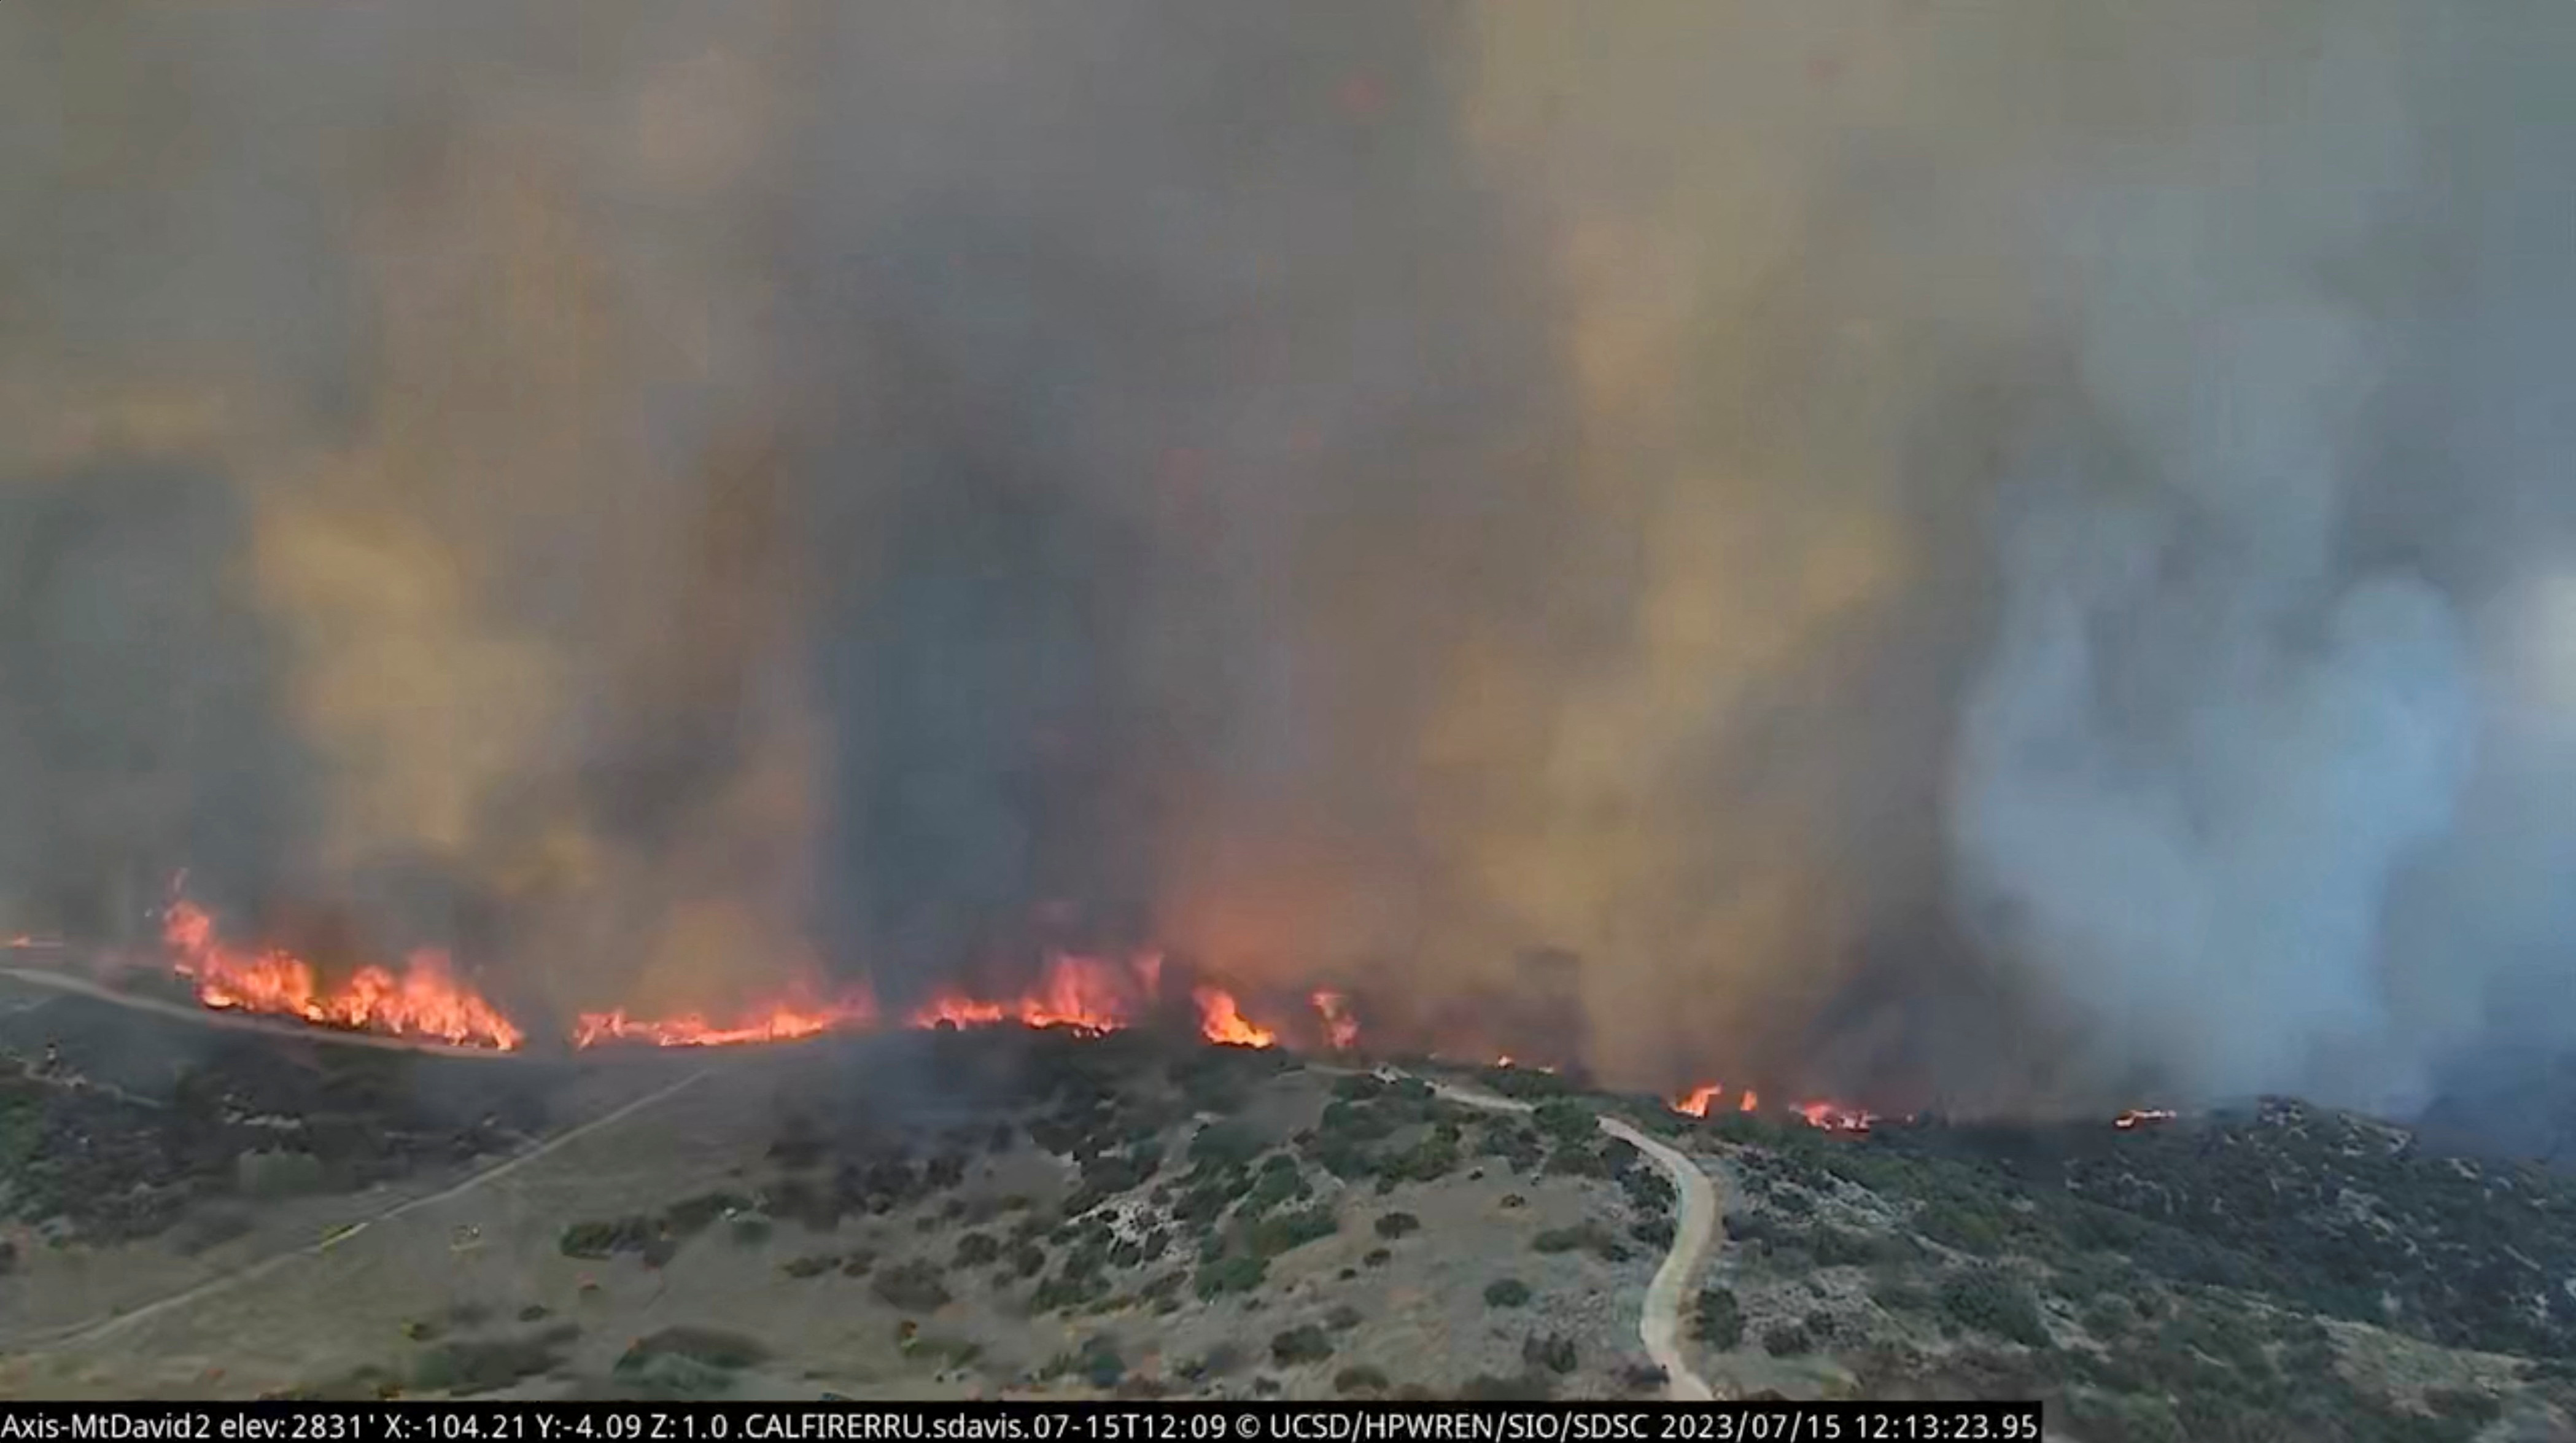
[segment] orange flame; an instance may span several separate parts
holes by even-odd
[[[1868,1133],[1877,1119],[1875,1114],[1829,1102],[1809,1102],[1796,1105],[1793,1110],[1800,1114],[1810,1126],[1828,1131],[1861,1134]]]
[[[499,1010],[454,976],[446,954],[427,950],[413,952],[400,975],[378,966],[362,967],[336,989],[324,989],[310,963],[275,947],[249,953],[227,947],[217,938],[211,915],[181,899],[164,912],[164,938],[174,971],[194,982],[200,1003],[210,1008],[293,1017],[316,1024],[506,1050],[518,1048],[525,1037]]]
[[[1267,1049],[1276,1043],[1276,1033],[1249,1022],[1242,1016],[1233,997],[1221,989],[1202,985],[1192,993],[1200,1014],[1202,1035],[1213,1043]]]
[[[877,1016],[872,998],[863,993],[835,1003],[778,1002],[744,1015],[730,1025],[719,1025],[696,1013],[662,1019],[637,1019],[620,1010],[579,1015],[574,1034],[574,1046],[584,1048],[604,1042],[639,1042],[664,1047],[716,1046],[792,1040],[871,1026]]]
[[[1329,1044],[1334,1050],[1347,1051],[1357,1046],[1359,1036],[1359,1023],[1349,1006],[1349,999],[1344,994],[1329,990],[1320,990],[1312,994],[1311,1001],[1324,1023]]]
[[[954,994],[936,998],[912,1014],[911,1025],[930,1028],[944,1022],[966,1028],[1015,1021],[1030,1027],[1066,1026],[1085,1032],[1107,1032],[1127,1026],[1159,983],[1162,958],[1157,954],[1140,954],[1124,970],[1105,959],[1054,953],[1038,987],[1009,1002],[984,1001]]]
[[[1706,1118],[1723,1089],[1721,1084],[1711,1083],[1697,1086],[1671,1100],[1670,1105],[1675,1112],[1698,1118]]]
[[[2142,1126],[2162,1123],[2173,1120],[2177,1115],[2173,1110],[2159,1108],[2125,1109],[2113,1119],[2115,1128],[2122,1130],[2134,1130]]]
[[[1739,1102],[1739,1111],[1748,1114],[1757,1111],[1759,1106],[1759,1100],[1758,1093],[1751,1089],[1747,1089]]]

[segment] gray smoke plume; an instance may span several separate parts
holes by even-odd
[[[1340,988],[1391,1041],[1560,1050],[1640,1086],[1721,1080],[1980,1107],[2283,1088],[2388,1102],[2500,1027],[2561,1040],[2576,753],[2568,428],[2570,18],[2538,0],[2453,13],[2392,0],[2190,0],[2154,7],[1641,1],[1616,7],[931,3],[19,4],[0,21],[0,929],[126,933],[178,868],[228,923],[351,960],[436,944],[525,1007],[716,1008],[802,978],[865,978],[895,1005],[961,979],[1007,986],[1047,947],[1161,946],[1279,1008]]]

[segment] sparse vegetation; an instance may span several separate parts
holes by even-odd
[[[808,1279],[821,1276],[839,1266],[843,1260],[837,1255],[819,1254],[799,1257],[781,1265],[781,1271],[788,1277],[794,1279]]]
[[[1484,1300],[1488,1306],[1499,1308],[1515,1308],[1527,1305],[1532,1295],[1531,1291],[1525,1283],[1513,1278],[1502,1278],[1489,1283],[1483,1291]]]
[[[548,1374],[565,1362],[565,1349],[580,1330],[566,1323],[537,1332],[513,1338],[451,1341],[433,1348],[414,1361],[409,1384],[416,1390],[466,1396],[506,1388],[526,1378]]]

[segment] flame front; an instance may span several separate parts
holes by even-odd
[[[435,951],[414,951],[399,974],[379,966],[363,966],[337,987],[324,987],[310,963],[279,948],[245,951],[227,947],[217,938],[212,916],[193,904],[179,899],[164,912],[164,937],[174,971],[194,983],[200,1003],[210,1008],[291,1017],[315,1024],[505,1050],[519,1048],[525,1035],[495,1007],[455,976],[446,955]]]
[[[1794,1110],[1811,1126],[1828,1131],[1861,1134],[1869,1133],[1877,1119],[1876,1114],[1830,1102],[1809,1102],[1795,1105]]]
[[[1202,1034],[1208,1041],[1228,1045],[1268,1048],[1276,1043],[1276,1034],[1243,1018],[1232,995],[1215,987],[1202,986],[1195,989],[1193,995],[1200,1012]]]
[[[966,1028],[1015,1021],[1030,1027],[1064,1026],[1087,1032],[1109,1032],[1130,1025],[1159,986],[1162,958],[1156,953],[1139,954],[1123,967],[1106,959],[1063,953],[1052,954],[1038,986],[1011,1001],[979,1000],[964,994],[945,994],[916,1011],[910,1022],[918,1028],[947,1023]]]
[[[1697,1086],[1671,1100],[1670,1105],[1675,1112],[1702,1119],[1708,1116],[1723,1089],[1721,1084],[1710,1083]]]
[[[607,1042],[633,1042],[665,1047],[699,1047],[796,1040],[835,1031],[863,1029],[874,1024],[876,1013],[872,996],[860,994],[838,1003],[774,1003],[722,1025],[696,1013],[661,1019],[631,1018],[624,1010],[581,1014],[575,1027],[574,1046],[584,1048]]]
[[[2155,1108],[2133,1108],[2124,1110],[2115,1117],[2112,1125],[2119,1130],[2135,1130],[2141,1127],[2171,1121],[2177,1116],[2171,1109]]]

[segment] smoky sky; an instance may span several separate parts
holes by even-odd
[[[528,1006],[718,1007],[799,979],[865,980],[898,1002],[961,977],[1006,984],[1049,948],[1158,947],[1270,999],[1334,985],[1396,1032],[1558,1048],[1625,1083],[1778,1082],[1961,1106],[2285,1088],[2387,1104],[2501,1027],[2538,1046],[2563,1036],[2576,662],[2569,444],[2570,22],[2551,6],[2187,0],[2146,13],[2049,5],[923,4],[26,4],[0,8],[0,926],[125,938],[175,871],[235,927],[352,958],[433,944]]]

